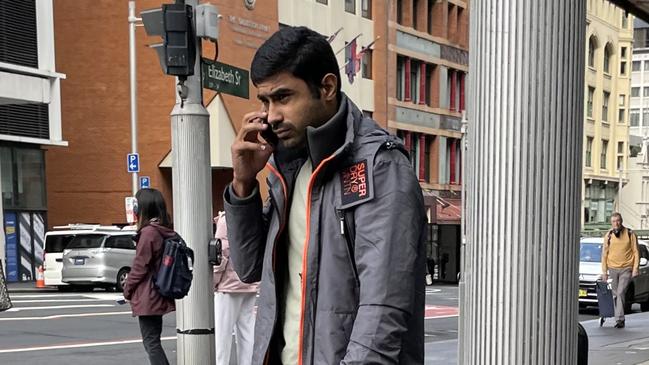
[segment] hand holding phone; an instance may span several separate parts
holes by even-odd
[[[279,141],[279,140],[277,136],[274,132],[273,133],[272,126],[268,123],[267,118],[263,118],[261,122],[268,125],[267,129],[263,130],[260,134],[263,139],[270,145],[274,148],[276,147]]]

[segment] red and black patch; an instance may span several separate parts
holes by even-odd
[[[367,198],[369,193],[368,178],[368,170],[367,159],[354,163],[350,166],[343,169],[340,174],[341,180],[341,201],[343,205],[348,205]]]

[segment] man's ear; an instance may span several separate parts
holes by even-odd
[[[338,84],[338,80],[337,76],[331,73],[327,73],[322,79],[320,88],[321,96],[325,101],[337,101]]]

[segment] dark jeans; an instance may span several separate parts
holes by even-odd
[[[168,365],[169,363],[162,347],[161,343],[162,321],[162,316],[138,316],[144,347],[149,357],[150,365]]]

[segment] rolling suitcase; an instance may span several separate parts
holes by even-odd
[[[600,319],[600,326],[602,326],[606,318],[614,317],[615,313],[613,294],[610,286],[607,282],[598,281],[596,284],[596,288]]]

